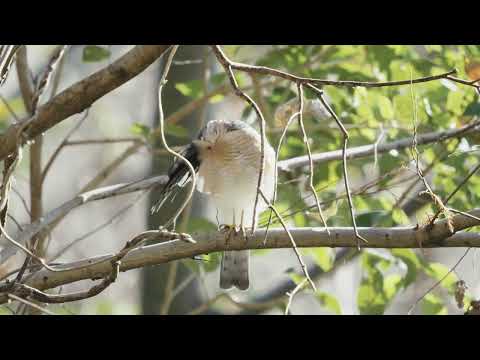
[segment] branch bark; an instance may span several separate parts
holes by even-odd
[[[117,88],[143,71],[168,49],[170,45],[138,45],[115,62],[103,69],[74,84],[56,96],[38,109],[35,115],[9,127],[0,138],[0,160],[4,159],[11,153],[15,151],[17,144],[17,133],[19,129],[27,121],[29,125],[23,131],[21,140],[23,144],[27,141],[36,137],[70,116],[83,111],[104,95]]]
[[[270,229],[269,241],[264,245],[264,230],[260,229],[246,240],[241,235],[233,236],[227,242],[223,233],[215,232],[191,234],[196,243],[189,243],[179,240],[165,241],[166,235],[160,231],[149,240],[166,242],[160,244],[140,247],[133,250],[123,258],[119,271],[125,271],[137,268],[169,262],[174,260],[187,259],[200,255],[219,251],[270,248],[291,248],[292,244],[286,232],[282,228]],[[480,233],[459,232],[450,237],[450,231],[446,220],[441,220],[430,229],[424,226],[389,228],[358,228],[359,233],[368,238],[370,242],[363,247],[380,248],[459,247],[480,247]],[[103,278],[112,272],[110,261],[116,254],[103,255],[71,263],[55,266],[55,273],[44,268],[26,278],[25,284],[40,290],[48,289],[82,280]],[[348,227],[330,228],[330,236],[323,227],[295,228],[290,229],[298,247],[358,247],[353,228]],[[459,214],[450,218],[455,232],[463,230],[480,224],[478,220]],[[480,217],[480,207],[469,212],[473,216]],[[7,294],[1,294],[0,299],[0,305],[8,300]],[[4,282],[0,284],[0,291],[8,288],[8,283]]]

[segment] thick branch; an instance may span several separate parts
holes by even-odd
[[[259,229],[247,241],[239,235],[230,238],[227,243],[224,234],[217,232],[194,234],[192,236],[196,243],[190,243],[180,240],[173,240],[154,245],[141,247],[133,250],[123,258],[120,271],[126,271],[132,269],[169,262],[174,260],[187,259],[203,254],[228,250],[237,250],[271,248],[291,248],[292,244],[288,235],[282,228],[270,229],[269,241],[264,245],[264,230]],[[364,247],[379,248],[460,247],[480,247],[480,234],[464,232],[450,236],[446,219],[438,222],[429,230],[425,227],[371,228],[358,228],[359,233],[363,236],[368,237],[369,241]],[[112,260],[114,254],[89,258],[81,261],[55,266],[56,270],[67,269],[69,270],[52,272],[46,269],[41,270],[26,279],[26,284],[40,290],[48,289],[86,279],[96,279],[103,278],[111,273],[111,264],[108,260]],[[344,227],[330,228],[330,236],[324,228],[312,227],[314,228],[294,228],[290,229],[298,247],[357,247],[357,243],[353,229]],[[451,221],[455,231],[460,231],[479,224],[478,220],[460,214],[452,217]],[[160,232],[150,240],[165,241],[165,234]],[[480,216],[480,209],[474,209],[469,213],[474,216]],[[7,295],[0,295],[0,303],[7,302]],[[8,283],[0,283],[0,290],[8,288]]]
[[[4,135],[0,137],[0,161],[16,149],[17,133],[18,129],[27,121],[30,125],[23,131],[22,142],[24,143],[49,129],[70,116],[81,112],[92,105],[92,103],[111,91],[117,88],[143,71],[168,49],[170,45],[142,45],[136,47],[107,67],[93,74],[69,87],[44,105],[39,108],[34,116],[8,128]]]

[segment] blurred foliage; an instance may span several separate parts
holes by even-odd
[[[111,53],[109,49],[107,48],[96,45],[88,45],[83,48],[82,60],[85,62],[96,62],[106,60],[110,57]]]
[[[378,88],[344,88],[332,86],[324,87],[327,99],[350,133],[349,147],[375,143],[380,139],[385,142],[411,137],[413,132],[413,113],[417,111],[418,133],[438,131],[462,126],[480,115],[480,104],[473,88],[446,80],[439,80],[413,85],[416,100],[412,102],[412,89],[410,85]],[[365,46],[302,45],[298,46],[272,46],[254,61],[258,65],[272,67],[302,76],[340,80],[373,81],[394,81],[434,75],[457,69],[457,77],[468,80],[476,76],[480,62],[480,46],[436,46],[373,45]],[[406,214],[402,205],[416,196],[419,190],[409,193],[403,203],[397,203],[398,198],[411,182],[415,180],[410,148],[365,158],[349,160],[349,171],[353,185],[358,226],[402,226],[415,225],[415,221],[424,222],[438,210],[432,205],[423,206],[414,214]],[[363,314],[383,314],[396,296],[416,281],[419,274],[427,275],[434,282],[443,278],[450,269],[446,266],[435,262],[429,263],[415,251],[408,249],[396,249],[383,252],[364,251],[361,256],[362,279],[357,294],[358,311]],[[442,143],[419,147],[421,164],[424,169],[432,162],[436,163],[427,178],[434,191],[444,199],[468,173],[477,162],[476,138],[468,138],[460,142],[454,139]],[[312,197],[307,186],[308,167],[279,176],[277,208],[292,226],[322,226]],[[341,161],[315,165],[314,182],[331,226],[350,226],[350,214],[344,195]],[[312,152],[317,153],[340,149],[342,142],[341,134],[332,119],[305,112],[304,120],[311,142]],[[249,92],[263,107],[264,114],[274,114],[279,107],[296,97],[296,87],[287,81],[261,77],[263,86],[260,93]],[[458,278],[452,272],[440,283],[443,293],[429,293],[421,302],[421,312],[425,314],[447,314],[447,303],[453,301],[454,285]],[[449,205],[460,210],[475,208],[480,199],[480,177],[474,177],[452,199]],[[303,155],[306,151],[300,135],[298,123],[294,121],[291,125],[279,154],[280,160]],[[302,253],[326,272],[334,270],[335,254],[330,248],[302,249]],[[176,89],[194,101],[206,96],[201,79],[175,85]],[[333,295],[320,290],[315,296],[321,306],[334,313],[341,313],[340,305]],[[276,148],[283,125],[267,117],[269,142]],[[201,264],[207,272],[214,270],[219,262],[218,255],[208,255],[205,262],[195,261],[188,262],[196,271]],[[210,90],[229,84],[228,80],[222,71],[210,77]],[[245,73],[235,72],[242,89],[252,85]],[[225,52],[234,59],[242,46],[225,46]],[[251,122],[252,109],[245,104],[243,119]],[[306,89],[306,105],[315,99],[315,95]],[[269,210],[261,215],[260,225],[268,222]],[[195,219],[193,229],[199,230],[207,228]],[[296,282],[301,280],[301,275],[289,272],[290,277]],[[378,181],[367,190],[360,192],[362,185]],[[278,222],[274,221],[272,227],[279,227]]]

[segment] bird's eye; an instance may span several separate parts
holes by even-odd
[[[207,149],[210,150],[212,149],[212,146],[208,145],[210,146],[207,146]]]

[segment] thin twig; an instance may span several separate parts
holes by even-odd
[[[392,81],[382,82],[347,81],[342,81],[308,78],[298,76],[279,70],[263,66],[258,66],[245,64],[234,62],[225,57],[225,59],[230,65],[232,69],[249,73],[268,75],[285,79],[295,83],[299,83],[317,86],[327,85],[331,85],[339,87],[364,87],[368,88],[387,87],[406,85],[413,83],[419,83],[428,82],[445,78],[456,73],[455,69],[445,73],[437,75],[424,77],[411,80]],[[218,46],[211,47],[215,53],[218,48]]]
[[[351,195],[347,170],[347,143],[349,138],[349,134],[340,120],[336,114],[325,99],[324,96],[323,91],[308,83],[308,87],[314,91],[318,97],[325,108],[330,114],[334,119],[337,124],[343,135],[342,163],[343,167],[343,172],[344,182],[351,218],[352,224],[357,242],[357,246],[360,251],[360,242],[357,240],[361,240],[368,244],[368,241],[358,233],[358,231],[356,223],[355,212]]]
[[[18,123],[20,120],[18,116],[12,108],[6,99],[1,95],[0,94],[0,98],[6,108],[10,114],[14,119],[16,121],[13,123]]]
[[[129,204],[118,211],[105,222],[96,227],[80,237],[72,241],[66,246],[59,251],[54,255],[49,258],[49,262],[54,261],[66,253],[66,252],[86,239],[97,233],[106,227],[112,224],[117,220],[141,200],[149,192],[144,192],[138,196]]]
[[[274,189],[272,203],[273,207],[275,205],[277,197],[278,185],[278,169],[279,155],[281,151],[281,148],[283,144],[283,141],[290,126],[296,116],[299,116],[299,112],[295,112],[297,113],[292,114],[285,126],[280,137],[276,152],[275,158],[274,169]],[[273,210],[271,208],[270,211],[265,233],[264,243],[266,243],[268,235],[269,228],[271,223],[273,214]]]
[[[470,172],[457,186],[443,201],[443,204],[446,206],[450,199],[465,185],[468,181],[480,168],[480,162],[475,168],[470,171]],[[437,212],[431,220],[430,222],[432,225],[441,212],[439,209]]]
[[[74,140],[66,141],[64,145],[67,146],[85,145],[100,144],[106,144],[125,143],[138,142],[143,140],[137,137],[126,137],[124,138],[106,138],[100,139],[78,140]]]
[[[188,276],[174,288],[171,295],[172,301],[173,301],[177,295],[181,293],[192,281],[196,279],[197,276],[198,275],[193,272]]]
[[[298,250],[296,243],[291,233],[285,223],[282,217],[274,206],[270,202],[263,193],[260,189],[260,194],[266,204],[275,214],[281,223],[283,228],[288,235],[289,239],[290,240],[295,253],[300,264],[303,272],[310,285],[315,292],[316,288],[314,283],[310,277],[308,272],[308,268],[307,268],[299,251]],[[329,231],[327,235],[330,235]]]
[[[302,84],[298,84],[299,108],[298,110],[299,114],[299,123],[304,143],[307,149],[307,153],[309,158],[309,184],[310,190],[314,196],[317,207],[318,212],[324,226],[325,226],[327,233],[330,233],[328,227],[327,223],[324,217],[320,204],[317,192],[316,192],[313,181],[314,173],[314,168],[309,140],[306,132],[303,120],[304,103],[303,86]]]
[[[287,305],[285,309],[285,315],[287,315],[290,313],[290,309],[294,296],[304,287],[307,282],[307,279],[303,279],[295,288],[292,292],[287,293],[288,299]]]
[[[456,263],[445,275],[426,291],[421,297],[416,300],[414,304],[410,307],[407,313],[409,316],[412,313],[418,303],[422,300],[432,291],[446,279],[458,266],[467,255],[471,249],[470,246]]]
[[[168,73],[174,56],[179,46],[175,44],[172,48],[166,61],[161,78],[159,84],[158,95],[159,117],[159,125],[162,143],[166,150],[172,155],[181,159],[187,166],[189,170],[192,179],[189,193],[183,203],[176,212],[174,216],[164,225],[166,227],[173,223],[175,223],[178,217],[183,211],[189,202],[192,198],[196,187],[196,173],[194,168],[192,165],[185,157],[171,149],[168,144],[165,137],[164,126],[164,117],[162,101],[162,90],[167,81]]]
[[[90,108],[87,108],[84,113],[84,114],[79,121],[75,124],[52,154],[49,159],[42,172],[41,177],[41,183],[43,184],[45,180],[46,176],[52,165],[60,153],[61,151],[67,143],[69,139],[79,128],[87,118],[88,117]]]
[[[48,315],[56,315],[56,314],[34,303],[22,298],[17,296],[13,294],[8,294],[8,297],[14,300],[18,301],[23,304],[35,309],[35,310],[39,310],[39,311]]]
[[[424,176],[420,167],[419,152],[417,146],[417,125],[418,121],[417,106],[416,95],[414,89],[413,82],[410,87],[412,105],[413,109],[413,115],[412,119],[413,123],[413,142],[411,150],[412,152],[416,167],[416,170],[419,178],[423,183],[427,193],[438,208],[445,216],[447,220],[447,224],[450,231],[454,234],[454,228],[451,222],[449,217],[448,210],[443,203],[440,197],[434,193]],[[429,225],[430,227],[433,226],[433,220]]]

